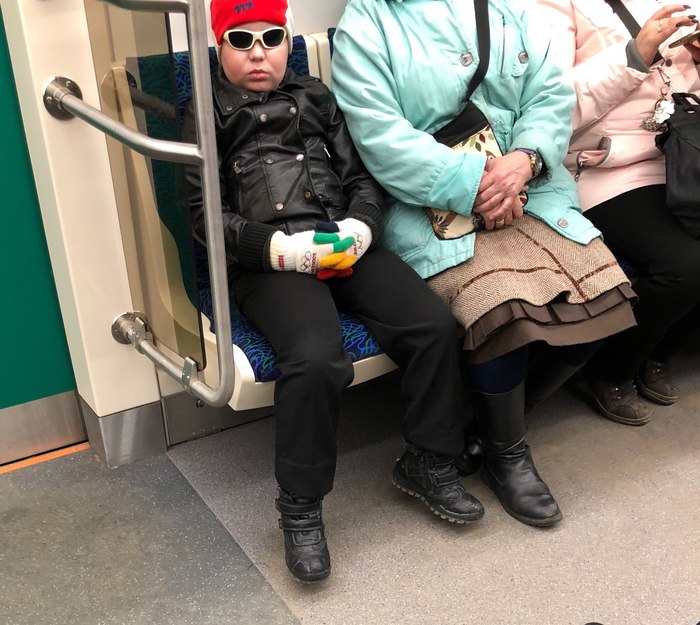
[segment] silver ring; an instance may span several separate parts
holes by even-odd
[[[503,226],[505,224],[505,220],[502,219],[495,222],[495,225],[498,226]]]
[[[663,25],[663,19],[659,19],[658,22],[658,26],[657,28],[659,33],[663,32],[662,31]]]

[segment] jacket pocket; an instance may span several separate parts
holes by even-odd
[[[529,55],[520,31],[509,25],[505,25],[505,29],[507,60],[510,59],[509,71],[511,76],[516,78],[522,76],[528,68],[529,62]]]
[[[226,198],[231,210],[246,217],[243,213],[243,197],[241,184],[242,182],[242,169],[238,158],[231,158],[228,162],[224,170],[225,174]]]
[[[601,166],[609,157],[611,149],[611,141],[609,137],[602,137],[596,149],[574,151],[568,152],[565,161],[565,166],[569,169],[575,171],[574,175],[574,179],[578,181],[584,169]]]
[[[506,18],[502,16],[500,28],[495,29],[496,32],[492,33],[491,40],[497,51],[497,65],[500,77],[504,78],[508,77],[517,78],[524,74],[529,64],[529,55],[521,32],[517,28],[506,22]]]
[[[432,227],[427,217],[422,209],[415,207],[410,207],[399,202],[395,202],[386,212],[384,222],[384,244],[411,266],[411,260],[418,254],[423,253],[435,237]]]

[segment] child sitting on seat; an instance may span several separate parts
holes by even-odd
[[[338,309],[356,316],[368,327],[386,354],[402,369],[407,406],[402,427],[407,449],[393,470],[394,485],[424,500],[429,508],[447,520],[466,523],[483,517],[483,506],[462,487],[452,458],[462,452],[465,418],[460,413],[461,404],[456,323],[450,311],[410,267],[381,245],[383,193],[362,165],[332,93],[316,78],[298,75],[286,68],[292,33],[286,0],[211,0],[211,23],[219,49],[220,66],[214,87],[214,107],[229,283],[239,309],[271,342],[281,374],[275,387],[277,508],[281,516],[287,567],[299,581],[318,581],[328,576],[331,567],[321,514],[322,499],[332,488],[336,464],[336,430],[342,391],[353,381],[353,364],[342,346]],[[196,238],[205,241],[200,168],[187,167],[188,192]],[[184,141],[197,142],[191,103],[183,132]]]

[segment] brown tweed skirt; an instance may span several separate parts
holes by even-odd
[[[427,283],[451,308],[454,315],[465,331],[464,347],[468,361],[475,363],[485,362],[533,341],[541,341],[557,346],[585,343],[601,339],[636,325],[630,304],[636,297],[625,274],[600,238],[587,245],[578,244],[562,236],[538,219],[525,215],[511,227],[477,234],[474,257],[468,261],[428,279]]]

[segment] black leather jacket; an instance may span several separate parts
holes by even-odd
[[[317,222],[351,217],[364,221],[372,231],[373,246],[381,237],[384,196],[382,189],[367,172],[354,147],[343,116],[330,90],[316,78],[298,75],[289,69],[277,90],[263,93],[247,91],[231,84],[220,69],[214,84],[214,107],[225,236],[228,267],[238,264],[255,270],[271,271],[269,256],[270,239],[275,231],[281,230],[288,234],[314,229]],[[185,170],[194,234],[203,243],[205,238],[200,172],[198,166],[187,166]],[[191,102],[185,115],[183,141],[197,142]]]

